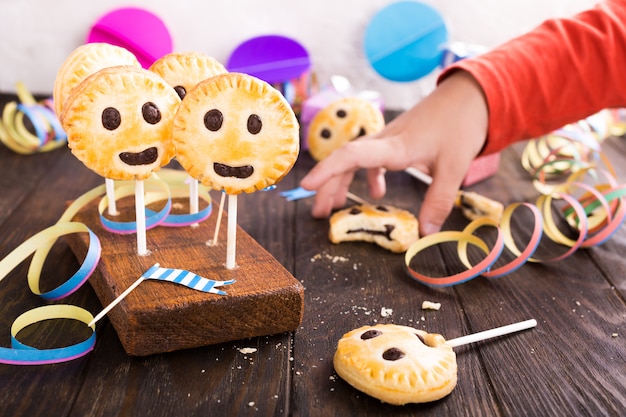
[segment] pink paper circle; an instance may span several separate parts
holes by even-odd
[[[154,61],[173,51],[173,42],[169,31],[162,20],[154,14],[143,9],[130,7],[116,9],[102,16],[91,28],[86,40],[86,43],[103,42],[122,47],[127,49],[135,55],[143,67],[147,69]]]

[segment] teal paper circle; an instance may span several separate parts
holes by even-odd
[[[404,82],[415,81],[430,73],[440,64],[448,39],[448,33],[444,20],[438,11],[429,5],[416,1],[401,1],[392,4],[382,9],[375,15],[367,26],[364,41],[365,53],[368,61],[376,72],[383,77],[392,81]]]

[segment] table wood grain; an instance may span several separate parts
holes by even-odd
[[[624,416],[626,412],[626,233],[623,226],[602,246],[581,250],[561,262],[525,265],[512,274],[493,280],[480,277],[455,287],[431,288],[412,281],[404,271],[403,256],[366,243],[331,244],[327,238],[328,222],[310,217],[311,200],[288,202],[278,196],[278,191],[293,188],[314,163],[304,152],[292,171],[279,185],[279,190],[242,195],[239,201],[239,225],[268,251],[305,286],[304,318],[297,331],[143,357],[127,356],[108,318],[98,323],[96,349],[84,357],[67,363],[41,366],[0,365],[0,416],[379,416],[383,415],[406,416]],[[530,318],[538,319],[538,327],[524,332],[457,348],[459,383],[452,393],[440,401],[422,405],[390,406],[357,391],[337,376],[331,363],[337,341],[345,332],[364,325],[393,322],[443,334],[448,339]],[[18,155],[0,145],[0,257],[4,257],[28,237],[55,223],[70,201],[103,181],[64,149],[37,155]],[[506,203],[535,200],[537,195],[519,161],[523,143],[504,150],[499,171],[493,178],[468,188]],[[27,262],[23,263],[0,282],[0,346],[10,346],[10,324],[24,311],[47,303],[31,293],[26,283]],[[388,173],[389,190],[385,202],[417,213],[427,186],[403,173]],[[72,343],[73,324],[65,319],[28,327],[19,338],[43,348]],[[52,288],[79,266],[67,244],[59,241],[45,265],[42,287]],[[621,180],[626,182],[626,139],[610,138],[602,146],[618,171]],[[102,308],[90,285],[86,285],[61,302],[82,306],[96,315]],[[451,252],[442,250],[433,252],[432,262],[452,269]],[[444,229],[461,230],[468,222],[455,210]],[[359,172],[351,191],[366,198],[364,175]],[[424,299],[442,303],[440,311],[420,309]],[[531,225],[523,220],[514,222],[514,233],[524,233]],[[382,308],[394,310],[390,317],[381,316]],[[14,98],[4,94],[2,103]]]

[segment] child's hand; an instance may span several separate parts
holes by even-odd
[[[473,159],[478,155],[484,144],[488,125],[488,109],[481,88],[471,75],[463,71],[457,71],[441,82],[434,92],[391,122],[380,133],[347,143],[315,166],[301,181],[301,186],[309,190],[317,190],[312,213],[314,217],[327,217],[332,209],[344,206],[346,202],[346,194],[355,172],[362,167],[368,169],[367,178],[371,197],[375,199],[382,198],[387,190],[384,177],[385,170],[402,170],[413,167],[432,176],[433,180],[423,201],[419,215],[420,235],[426,235],[439,231],[453,207],[457,192]]]

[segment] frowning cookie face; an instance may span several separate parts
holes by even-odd
[[[67,101],[61,119],[68,136],[68,144],[74,155],[88,167],[103,177],[118,180],[146,179],[153,172],[169,162],[174,155],[174,148],[171,141],[172,122],[180,100],[172,88],[160,77],[144,69],[132,67],[111,67],[99,71],[89,77],[78,86]]]
[[[311,156],[318,161],[326,158],[336,149],[348,142],[359,137],[376,133],[384,127],[384,119],[380,110],[372,103],[364,99],[353,97],[347,97],[335,101],[317,113],[311,122],[307,135],[307,139]]]
[[[236,73],[229,73],[213,77],[200,83],[185,96],[175,117],[173,135],[178,160],[190,175],[208,187],[231,194],[255,191],[274,184],[287,174],[297,159],[299,148],[299,127],[292,109],[282,95],[268,84],[254,77]]]

